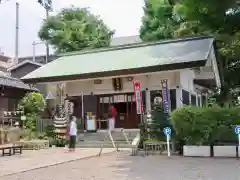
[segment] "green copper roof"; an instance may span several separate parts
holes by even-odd
[[[22,80],[29,81],[29,80],[56,77],[60,77],[96,73],[107,72],[123,70],[129,70],[133,69],[150,67],[162,65],[166,65],[198,61],[206,60],[213,43],[213,38],[209,37],[196,37],[194,38],[189,38],[172,40],[159,42],[134,44],[126,46],[113,47],[111,48],[94,50],[86,52],[78,52],[70,53],[61,57],[56,60],[49,63],[43,66],[23,77]]]

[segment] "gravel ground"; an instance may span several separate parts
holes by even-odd
[[[139,156],[135,157],[129,156],[129,152],[122,152],[118,154],[114,153],[104,155],[100,157],[95,157],[88,159],[78,160],[71,162],[26,172],[3,177],[0,178],[0,180],[149,180],[221,180],[240,180],[240,160],[232,159],[220,159],[198,158],[187,158],[175,156],[169,158],[165,156],[149,156],[145,157]]]

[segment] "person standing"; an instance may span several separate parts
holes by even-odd
[[[115,107],[111,104],[110,104],[108,112],[109,116],[108,124],[109,126],[109,130],[110,132],[114,130],[115,126],[115,122],[117,114],[117,111]]]
[[[76,117],[72,117],[71,120],[71,121],[69,125],[69,152],[74,152],[75,150],[76,144],[77,130]]]

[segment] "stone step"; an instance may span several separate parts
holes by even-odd
[[[78,136],[78,140],[81,141],[103,141],[104,139],[107,135],[107,131],[106,130],[104,131],[99,131],[95,133],[83,133]],[[136,136],[139,131],[140,130],[126,130],[125,133],[129,140],[130,141],[132,141]],[[125,138],[120,130],[117,131],[112,133],[112,135],[113,139],[119,141],[123,140],[124,142]]]
[[[108,133],[100,133],[90,134],[84,133],[86,134],[80,135],[78,137],[78,141],[102,141],[106,138],[107,134]],[[121,134],[114,134],[113,132],[112,137],[114,140],[115,141],[124,141],[126,140],[124,136]],[[137,133],[133,134],[127,134],[127,137],[129,141],[131,141],[136,137]]]
[[[82,142],[78,142],[76,145],[76,147],[85,148],[101,148],[103,144],[104,149],[105,148],[113,148],[112,142],[110,141],[104,141],[106,142],[100,141],[84,141]],[[115,145],[119,147],[119,148],[124,147],[126,147],[128,144],[125,142],[115,142]]]

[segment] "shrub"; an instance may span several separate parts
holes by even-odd
[[[179,140],[183,140],[188,144],[194,144],[198,145],[202,144],[208,139],[210,134],[210,130],[211,130],[207,121],[203,117],[203,108],[199,108],[191,106],[184,106],[183,108],[175,110],[172,114],[170,119],[171,119],[172,124],[176,134],[176,138]]]
[[[140,143],[140,147],[141,147],[144,141],[164,141],[166,138],[163,133],[163,131],[164,127],[169,126],[169,123],[168,114],[164,113],[163,109],[161,104],[155,104],[152,109],[151,114],[151,122],[148,122],[148,119],[145,115],[144,117],[144,121],[139,125],[140,129],[140,134],[141,138]]]
[[[204,112],[204,118],[209,122],[209,126],[211,126],[211,133],[209,138],[209,142],[210,144],[227,143],[231,143],[236,142],[237,139],[234,131],[235,125],[239,124],[240,122],[240,109],[236,107],[234,108],[222,108],[218,106],[214,106],[210,108],[206,108]]]
[[[44,111],[45,105],[45,101],[43,95],[40,93],[34,92],[30,92],[32,93],[26,93],[26,94],[21,100],[19,104],[19,106],[20,110],[24,111],[25,117],[26,115],[26,119],[24,122],[24,127],[30,130],[31,131],[36,131],[36,121],[38,117]]]
[[[55,145],[57,147],[65,147],[68,143],[69,142],[65,139],[61,139],[57,138],[58,139],[53,140],[52,145]]]
[[[234,125],[239,124],[240,122],[240,109],[236,107],[237,108],[222,108],[218,106],[214,105],[214,106],[206,108],[201,108],[190,106],[185,106],[180,109],[176,109],[172,114],[170,119],[173,125],[173,127],[176,132],[176,137],[178,140],[182,140],[187,144],[195,145],[208,144],[216,144],[220,142],[232,142],[236,141],[236,136],[234,132]]]
[[[45,100],[42,94],[40,93],[34,92],[30,92],[32,93],[26,93],[26,94],[21,100],[19,104],[21,110],[23,110],[25,114],[29,113],[31,114],[33,113],[38,115],[42,112],[44,111],[45,105]]]
[[[54,125],[48,125],[45,131],[45,135],[50,138],[55,138],[56,136],[55,129]]]

